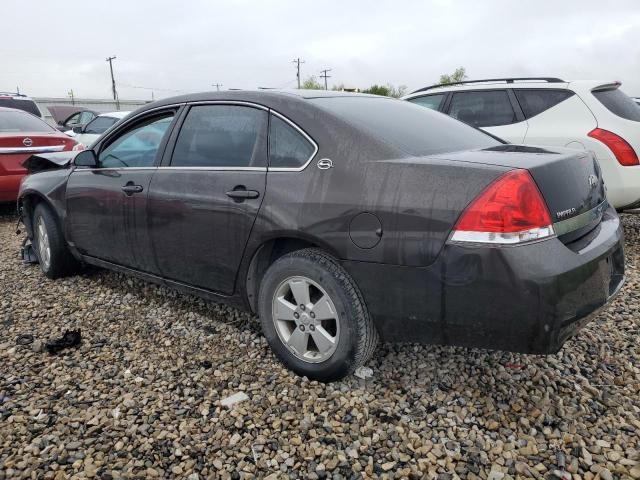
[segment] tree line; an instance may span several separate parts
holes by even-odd
[[[346,88],[344,84],[334,85],[330,89],[334,91],[355,91],[363,93],[399,98],[403,96],[407,93],[407,86],[403,85],[397,86],[388,83],[381,85],[375,84],[365,89],[352,89]],[[443,85],[462,81],[467,79],[466,71],[464,67],[460,67],[450,74],[444,74],[440,76],[439,84]],[[325,90],[324,85],[320,82],[316,76],[308,76],[301,85],[300,89],[319,90]]]

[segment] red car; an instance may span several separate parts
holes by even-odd
[[[33,115],[18,109],[0,107],[0,203],[16,201],[21,180],[27,174],[27,170],[22,166],[23,162],[34,153],[39,153],[75,150],[82,150],[84,146],[65,134],[51,127],[44,121]]]

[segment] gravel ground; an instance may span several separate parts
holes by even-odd
[[[354,377],[328,385],[299,378],[282,367],[270,352],[254,318],[242,312],[105,271],[93,270],[72,278],[50,282],[33,266],[22,265],[17,255],[22,236],[14,235],[15,217],[6,214],[0,218],[0,478],[145,478],[160,477],[211,478],[493,478],[550,478],[585,479],[640,478],[640,310],[638,265],[640,248],[640,216],[624,217],[627,245],[627,283],[617,300],[555,356],[537,357],[467,349],[408,345],[382,346],[368,365],[374,374],[366,380]],[[81,346],[52,356],[42,350],[45,340],[77,327],[83,333]],[[243,391],[249,398],[231,408],[220,405],[222,398]],[[19,334],[32,334],[35,342],[26,346],[15,345]]]

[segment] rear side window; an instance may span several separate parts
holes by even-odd
[[[431,95],[414,98],[408,100],[409,102],[425,107],[435,110],[438,110],[442,102],[446,95],[447,94],[438,94],[436,95]]]
[[[309,100],[319,107],[335,115],[358,128],[365,130],[371,137],[382,141],[408,154],[419,156],[445,153],[471,149],[480,149],[503,144],[485,133],[432,110],[408,102],[381,97],[371,97],[357,94],[358,96],[325,97]]]
[[[195,167],[266,167],[266,158],[263,140],[266,133],[268,115],[266,111],[249,107],[233,105],[202,105],[192,107],[189,111],[178,136],[170,166]]]
[[[476,127],[487,127],[505,125],[511,124],[516,122],[516,115],[509,98],[508,93],[504,90],[485,90],[487,91],[461,92],[454,93],[450,106],[449,115],[463,122]]]
[[[18,99],[9,97],[10,98],[0,98],[0,107],[15,108],[32,114],[38,117],[42,116],[40,111],[35,102],[31,100]]]
[[[0,132],[4,133],[35,132],[50,132],[55,130],[45,122],[27,113],[19,111],[0,111]]]
[[[529,119],[547,110],[574,95],[572,91],[566,90],[536,89],[515,89],[514,92],[526,118]]]
[[[271,115],[269,131],[269,164],[271,168],[299,168],[305,165],[315,153],[316,147],[299,131],[276,115]]]
[[[640,121],[640,109],[636,103],[629,97],[617,88],[614,89],[600,90],[592,92],[596,99],[601,103],[611,112],[617,116],[629,120],[636,121]]]

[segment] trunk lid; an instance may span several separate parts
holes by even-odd
[[[13,175],[23,173],[26,171],[23,165],[24,161],[34,154],[54,152],[58,152],[66,150],[71,150],[77,142],[71,138],[57,132],[46,133],[38,132],[31,133],[27,132],[19,132],[21,133],[0,134],[0,175]]]
[[[441,158],[456,161],[526,169],[530,172],[545,200],[550,212],[556,234],[568,242],[598,225],[606,205],[605,188],[600,168],[593,155],[589,152],[558,148],[506,144],[478,151],[467,151],[437,156]]]

